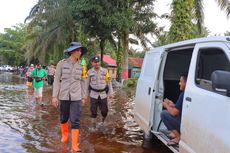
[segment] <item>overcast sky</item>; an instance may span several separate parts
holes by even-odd
[[[204,0],[204,23],[210,32],[210,36],[217,34],[219,34],[223,35],[226,31],[230,31],[230,19],[227,19],[226,14],[223,10],[222,12],[220,8],[217,4],[216,0]],[[160,2],[156,3],[155,9],[156,9],[155,11],[160,14],[169,13],[170,5],[172,0],[157,0]],[[169,24],[170,23],[164,20],[160,22],[162,25],[166,25],[166,30]]]
[[[4,28],[10,28],[10,27],[15,25],[18,23],[24,23],[25,18],[27,17],[32,7],[36,4],[38,0],[0,0],[0,32],[3,32],[4,30]]]
[[[25,18],[27,17],[31,9],[36,3],[39,0],[0,0],[0,32],[3,32],[5,27],[9,28],[14,25],[18,23],[23,23]],[[211,31],[210,35],[218,34],[222,34],[228,30],[230,31],[230,20],[226,18],[225,12],[221,11],[220,10],[215,1],[216,0],[204,0],[205,16],[205,26]],[[169,7],[170,9],[169,3],[170,5],[171,0],[158,0],[155,10],[157,13],[161,14],[165,13],[169,13]],[[162,25],[166,25],[166,28],[169,24],[169,22],[164,21],[160,21]]]

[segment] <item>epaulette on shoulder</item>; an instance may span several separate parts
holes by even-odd
[[[67,60],[65,59],[60,60],[58,63],[61,63]]]
[[[61,65],[63,64],[64,61],[65,63],[66,59],[63,59],[59,61],[58,64]]]
[[[63,59],[59,62],[63,63],[61,62],[66,62],[67,60],[68,59]]]
[[[88,73],[92,73],[93,71],[92,67],[91,69],[88,70]]]

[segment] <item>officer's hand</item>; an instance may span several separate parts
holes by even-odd
[[[87,98],[83,98],[82,101],[82,105],[85,106],[89,101],[89,97],[85,97]]]
[[[85,99],[86,98],[82,98],[81,102],[82,100],[82,105],[85,106],[85,102],[86,104]]]
[[[52,105],[57,108],[59,104],[59,102],[57,98],[55,97],[53,97],[52,100]]]
[[[113,95],[109,95],[108,98],[110,100],[112,100],[114,96]]]

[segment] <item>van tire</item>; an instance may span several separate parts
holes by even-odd
[[[149,148],[155,141],[156,143],[157,138],[154,134],[150,132],[151,133],[145,134],[147,133],[144,133],[144,137],[142,145],[143,148]]]

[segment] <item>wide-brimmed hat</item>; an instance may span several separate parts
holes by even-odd
[[[70,47],[64,50],[65,55],[66,54],[70,53],[70,52],[75,50],[79,48],[81,48],[81,52],[82,52],[81,56],[84,56],[82,55],[86,54],[87,50],[87,48],[82,46],[81,43],[77,42],[71,42],[70,45]]]

